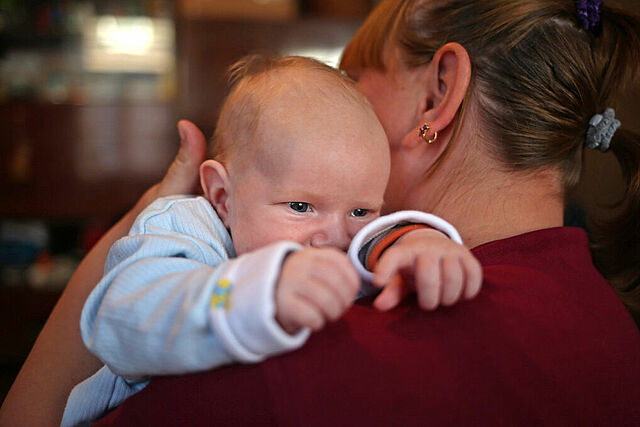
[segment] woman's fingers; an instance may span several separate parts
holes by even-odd
[[[181,144],[185,149],[178,152],[178,160],[185,163],[193,163],[199,166],[206,157],[206,139],[198,127],[188,120],[180,120],[177,125],[181,140]]]
[[[200,165],[206,158],[206,139],[200,130],[192,123],[186,120],[182,120],[178,122],[178,128],[180,136],[180,148],[165,176],[158,187],[158,197],[176,194],[186,194],[199,192],[199,169]]]

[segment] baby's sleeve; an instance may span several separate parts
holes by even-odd
[[[151,205],[136,221],[129,235],[115,244],[110,253],[105,275],[88,298],[81,316],[82,337],[88,349],[105,362],[114,373],[133,380],[153,375],[186,373],[208,369],[235,361],[254,362],[270,355],[295,349],[304,343],[309,331],[290,336],[280,328],[274,318],[275,306],[273,292],[282,261],[289,252],[299,249],[299,245],[291,242],[282,242],[238,258],[231,259],[234,254],[230,238],[209,203],[204,198],[192,199],[167,199]]]
[[[455,227],[443,219],[435,215],[419,211],[407,210],[397,212],[380,217],[363,227],[354,237],[349,247],[348,254],[364,283],[361,295],[373,293],[374,289],[368,285],[373,280],[373,274],[368,267],[370,265],[369,258],[376,251],[378,256],[383,249],[389,246],[405,232],[423,226],[435,229],[443,233],[456,243],[462,244],[462,239]]]

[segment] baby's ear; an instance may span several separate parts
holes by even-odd
[[[200,167],[200,176],[202,188],[204,189],[204,194],[216,210],[225,225],[228,226],[227,219],[228,219],[231,188],[231,184],[227,170],[220,162],[210,159],[203,162]]]

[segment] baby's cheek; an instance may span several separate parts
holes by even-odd
[[[243,233],[235,234],[232,230],[231,235],[236,254],[238,256],[250,251],[251,247],[250,243],[245,241]]]
[[[231,234],[233,241],[234,247],[238,256],[243,254],[257,249],[268,244],[263,242],[263,239],[261,235],[255,233],[250,229],[246,228],[242,229],[237,230],[233,230]]]
[[[285,240],[298,242],[304,245],[306,243],[299,240],[298,236],[292,236],[289,230],[283,229],[276,224],[272,223],[264,223],[257,227],[249,227],[232,235],[237,255],[255,250],[276,242]]]
[[[355,220],[351,221],[348,227],[348,231],[350,238],[353,238],[363,227],[379,217],[378,213],[375,215],[371,215],[366,218],[367,219]]]

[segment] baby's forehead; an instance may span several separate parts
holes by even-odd
[[[258,127],[251,151],[251,157],[256,168],[264,174],[273,177],[279,177],[285,172],[291,170],[291,165],[304,165],[303,169],[298,169],[298,173],[306,175],[315,175],[320,181],[328,174],[348,176],[351,169],[362,168],[366,164],[379,164],[388,160],[388,147],[385,140],[380,139],[373,141],[365,120],[354,117],[353,120],[345,120],[345,117],[330,110],[331,114],[309,114],[315,110],[310,110],[302,114],[294,112],[295,117],[276,119],[272,122]]]
[[[238,144],[234,154],[243,157],[265,173],[272,174],[286,169],[286,165],[292,162],[305,162],[311,169],[322,164],[326,168],[335,166],[326,162],[341,155],[340,163],[347,167],[358,159],[378,157],[388,148],[384,133],[369,103],[355,87],[353,82],[336,71],[325,67],[292,66],[270,70],[247,80],[237,87],[236,100],[256,107],[245,110],[254,113],[235,116],[241,121],[251,125],[244,141]]]

